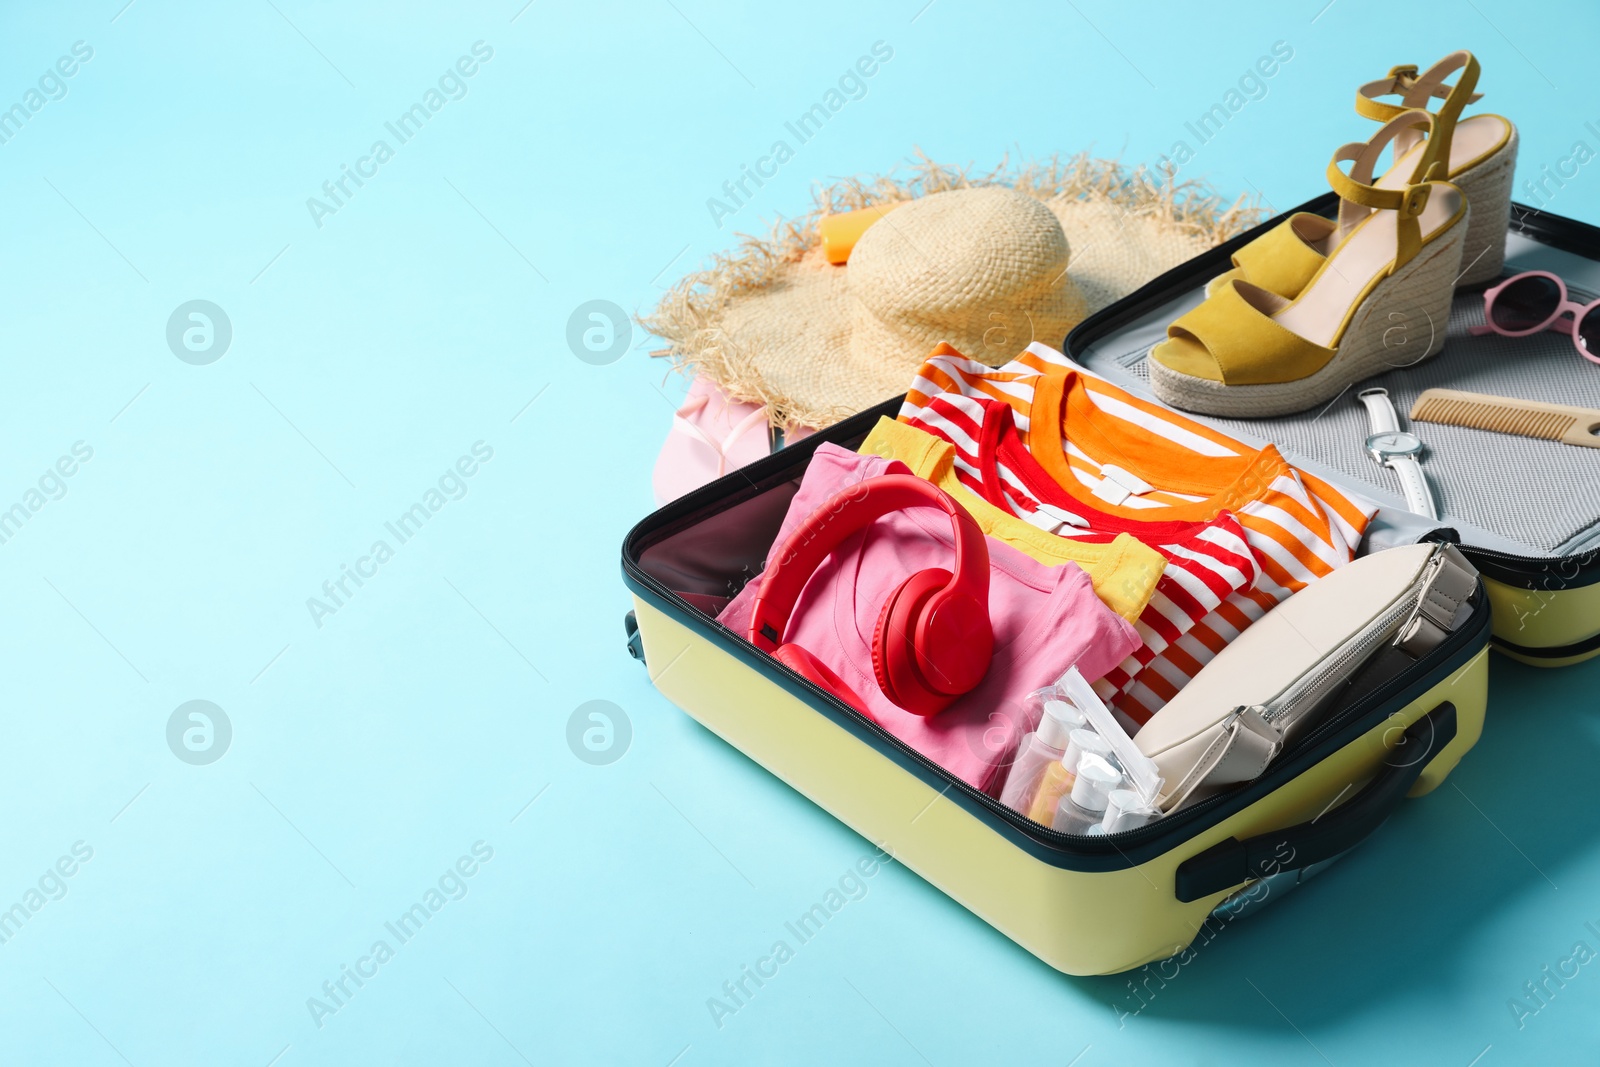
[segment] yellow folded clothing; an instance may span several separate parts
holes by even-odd
[[[954,446],[924,431],[886,417],[881,419],[857,451],[902,461],[916,474],[949,493],[970,513],[984,533],[1050,566],[1073,562],[1088,573],[1097,598],[1128,621],[1136,621],[1147,606],[1166,565],[1161,554],[1125,532],[1104,544],[1076,541],[1056,535],[1007,512],[971,492],[959,482],[954,467]]]

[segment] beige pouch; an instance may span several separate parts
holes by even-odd
[[[1477,585],[1477,572],[1453,545],[1420,544],[1389,549],[1352,561],[1283,601],[1232,641],[1138,731],[1134,744],[1157,763],[1166,784],[1159,807],[1170,813],[1225,786],[1254,780],[1302,728],[1317,720],[1325,700],[1387,643],[1417,657],[1436,646],[1469,615],[1467,603]]]

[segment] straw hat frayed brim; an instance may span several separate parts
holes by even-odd
[[[921,159],[909,177],[846,181],[818,191],[815,211],[798,220],[778,223],[766,239],[745,237],[740,248],[715,258],[710,268],[682,279],[640,324],[669,343],[674,364],[710,378],[734,399],[766,405],[774,425],[823,427],[905,391],[933,344],[914,330],[898,330],[863,312],[848,283],[848,269],[827,264],[818,243],[816,221],[825,214],[922,197],[949,190],[1005,186],[1045,204],[1060,224],[1070,250],[1069,284],[1026,306],[960,318],[943,326],[945,339],[976,360],[1001,363],[1034,339],[1059,346],[1066,331],[1083,317],[1255,222],[1259,212],[1236,203],[1231,207],[1195,183],[1154,182],[1144,170],[1130,174],[1116,164],[1083,156],[1010,170],[1004,167],[978,179]]]

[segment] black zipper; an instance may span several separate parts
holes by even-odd
[[[647,593],[717,642],[816,705],[820,701],[836,710],[835,721],[865,735],[878,747],[894,749],[904,761],[925,770],[925,776],[947,783],[941,793],[956,792],[1030,839],[1058,854],[1102,860],[1118,855],[1130,866],[1136,865],[1125,850],[1149,851],[1151,843],[1170,836],[1173,841],[1165,848],[1154,849],[1142,862],[1192,839],[1193,835],[1178,832],[1232,801],[1242,807],[1250,794],[1269,792],[1305,769],[1299,765],[1318,742],[1360,720],[1429,671],[1438,670],[1422,661],[1391,678],[1317,727],[1276,760],[1272,769],[1256,780],[1208,798],[1147,825],[1112,834],[1091,836],[1069,835],[1038,824],[957,777],[827,691],[819,687],[764,654],[723,625],[711,622],[638,567],[625,553],[622,562],[625,581],[638,592]],[[1480,590],[1473,620],[1451,634],[1430,659],[1453,662],[1455,653],[1488,630],[1487,603]]]
[[[1576,555],[1563,557],[1543,557],[1525,556],[1463,544],[1458,547],[1485,576],[1515,587],[1552,592],[1578,588],[1600,583],[1600,548],[1590,549]],[[1553,575],[1557,581],[1542,581]]]

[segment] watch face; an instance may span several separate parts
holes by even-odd
[[[1415,435],[1409,432],[1396,430],[1371,435],[1367,440],[1367,449],[1373,454],[1387,456],[1413,456],[1419,454],[1424,448],[1423,442]]]

